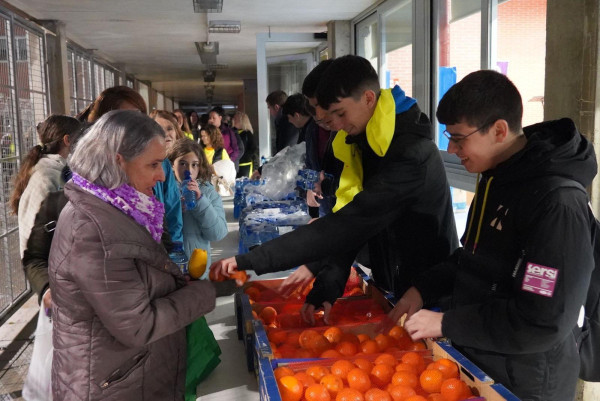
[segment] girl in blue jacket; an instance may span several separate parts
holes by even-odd
[[[177,181],[181,183],[185,176],[185,170],[189,171],[192,179],[188,184],[188,188],[196,193],[196,205],[194,210],[183,210],[183,240],[185,253],[190,256],[194,249],[198,248],[207,250],[207,266],[211,263],[210,241],[217,241],[223,239],[227,233],[227,225],[221,197],[216,191],[210,181],[212,170],[200,145],[189,139],[181,139],[176,141],[169,151],[167,156],[172,165]],[[208,269],[202,277],[203,280],[208,277]]]

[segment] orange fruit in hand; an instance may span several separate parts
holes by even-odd
[[[330,372],[326,367],[318,365],[314,365],[310,367],[306,370],[307,374],[317,381],[320,381],[322,377],[326,376],[326,375],[330,374]]]
[[[278,381],[278,386],[282,401],[301,401],[303,394],[303,386],[297,378],[293,376],[282,376]]]
[[[356,366],[364,371],[368,373],[370,373],[374,365],[373,363],[366,359],[362,358],[358,358],[353,361]]]
[[[349,341],[342,341],[336,345],[335,349],[341,354],[346,357],[355,355],[358,351],[358,347],[357,344]]]
[[[427,369],[422,372],[419,379],[422,389],[429,393],[435,393],[440,392],[443,380],[443,375],[439,370],[435,369]]]
[[[226,280],[226,277],[218,273],[218,269],[214,269],[209,271],[209,280],[215,282],[221,282]]]
[[[378,364],[373,367],[370,373],[371,380],[374,385],[380,388],[384,388],[387,384],[391,382],[392,377],[395,373],[394,366],[383,363],[385,364]]]
[[[359,346],[360,351],[364,353],[365,354],[372,354],[380,352],[377,342],[374,340],[369,339],[360,343]]]
[[[388,392],[378,388],[372,388],[368,390],[367,390],[364,395],[365,401],[392,401],[392,399],[389,393]]]
[[[457,401],[462,400],[470,396],[470,391],[466,383],[459,379],[455,378],[451,378],[445,380],[442,382],[440,392],[446,401]]]
[[[343,388],[337,395],[335,399],[335,401],[364,401],[364,398],[363,393],[355,389],[351,388]]]
[[[371,387],[371,381],[369,376],[366,372],[359,368],[355,368],[348,372],[347,378],[348,386],[359,391],[363,393]]]
[[[322,377],[319,383],[324,386],[330,394],[332,398],[335,398],[341,389],[344,388],[344,384],[343,379],[333,374],[329,374]]]
[[[305,389],[304,396],[306,401],[331,401],[331,396],[327,389],[323,385],[319,384],[314,384]]]
[[[341,329],[337,327],[333,326],[329,328],[323,333],[323,334],[327,339],[330,343],[335,344],[339,343],[340,342],[343,335],[343,333]]]
[[[375,359],[374,364],[379,364],[384,363],[389,365],[394,366],[398,363],[395,357],[388,353],[382,353]]]
[[[401,371],[393,374],[391,380],[392,385],[396,386],[400,385],[412,388],[416,388],[419,382],[419,379],[417,375],[413,373],[405,371]]]
[[[280,366],[275,369],[274,370],[274,375],[277,380],[284,376],[294,376],[295,372],[291,369],[287,367],[283,366]]]
[[[443,373],[444,379],[455,378],[459,378],[459,374],[458,365],[450,359],[442,358],[436,361],[437,366],[435,367]]]
[[[256,302],[260,300],[260,296],[261,294],[260,290],[254,287],[249,287],[244,290],[244,291],[249,297],[252,300]]]
[[[333,363],[330,369],[332,374],[340,378],[346,382],[348,373],[353,369],[357,368],[353,363],[345,359],[341,359]]]
[[[247,272],[243,270],[239,270],[230,274],[229,280],[235,280],[236,286],[240,287],[247,281],[248,277]]]
[[[277,311],[273,307],[269,306],[267,306],[259,313],[259,317],[263,320],[263,322],[267,325],[274,323],[276,319],[277,315]]]
[[[313,384],[316,384],[315,380],[305,372],[299,372],[293,375],[301,382],[301,383],[305,389],[309,386]]]
[[[393,384],[388,387],[388,392],[392,398],[393,401],[402,401],[408,397],[416,395],[416,393],[414,389],[410,387],[402,385],[393,385]]]

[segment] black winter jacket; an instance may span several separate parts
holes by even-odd
[[[458,246],[448,183],[440,153],[432,139],[431,125],[428,118],[415,105],[405,112],[397,114],[394,135],[385,157],[378,157],[368,145],[365,133],[348,137],[362,153],[362,161],[364,174],[362,191],[350,202],[338,211],[256,248],[249,253],[236,257],[239,269],[253,269],[259,274],[280,270],[330,257],[338,261],[333,267],[320,272],[308,302],[318,305],[324,300],[333,301],[342,294],[352,260],[364,244],[368,242],[372,270],[375,281],[383,287],[400,295],[406,290],[417,273],[446,259]]]
[[[453,294],[452,307],[443,314],[442,332],[476,364],[497,381],[507,386],[522,400],[541,400],[545,401],[573,399],[579,367],[579,360],[572,331],[576,324],[586,293],[594,263],[590,235],[591,217],[588,212],[586,193],[574,188],[556,188],[549,179],[555,177],[575,180],[585,187],[591,183],[597,169],[593,147],[576,129],[571,119],[564,119],[534,125],[523,129],[528,142],[524,148],[492,170],[484,172],[469,212],[468,228],[462,239],[463,245],[447,262],[435,267],[415,280],[415,285],[425,300],[430,302],[443,295]],[[480,222],[481,228],[479,237],[476,230]]]

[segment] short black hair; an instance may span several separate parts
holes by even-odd
[[[369,61],[362,57],[353,55],[348,55],[335,59],[324,72],[319,83],[316,91],[316,95],[319,106],[326,110],[334,103],[339,102],[341,98],[352,97],[357,100],[365,90],[373,90],[378,97],[380,90],[378,75]]]
[[[221,106],[215,106],[208,112],[214,112],[223,117],[225,116],[225,111],[223,107]]]
[[[302,94],[309,98],[315,97],[316,91],[321,78],[323,74],[327,69],[333,62],[333,59],[322,60],[315,68],[313,68],[305,78],[303,82],[302,89]]]
[[[451,124],[464,123],[485,131],[491,127],[496,120],[503,119],[507,121],[510,131],[514,133],[520,133],[522,128],[522,118],[523,112],[522,99],[517,87],[504,75],[492,70],[481,70],[469,74],[456,84],[452,86],[440,100],[436,113],[439,122],[443,124]]]
[[[284,91],[280,90],[277,90],[272,92],[268,95],[266,99],[266,103],[270,106],[274,106],[277,105],[282,106],[285,102],[286,101],[288,96],[287,95]]]
[[[303,94],[297,93],[288,97],[286,101],[282,107],[282,115],[286,116],[291,115],[298,113],[304,116],[310,116],[315,113],[310,106],[306,97]]]

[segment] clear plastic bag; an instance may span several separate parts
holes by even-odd
[[[52,320],[46,315],[43,303],[41,304],[39,313],[31,361],[28,373],[24,383],[22,394],[24,399],[28,401],[45,401],[52,400],[51,373],[53,352],[52,335]]]

